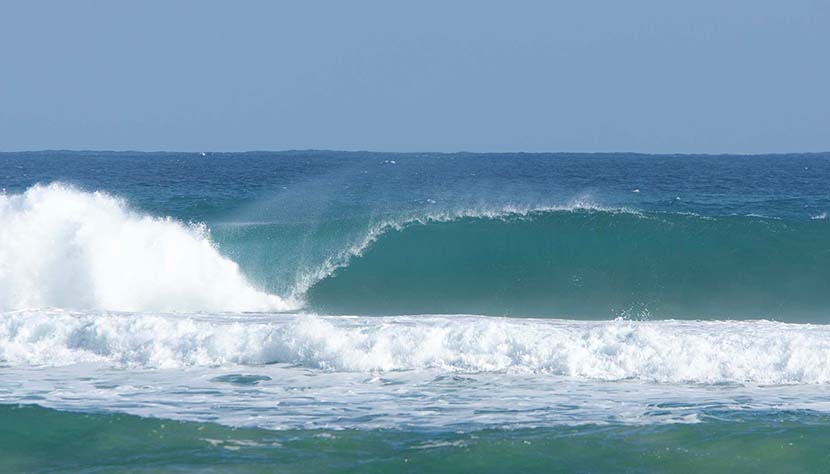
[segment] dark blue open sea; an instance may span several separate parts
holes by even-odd
[[[0,472],[101,473],[122,472],[828,472],[830,464],[830,154],[723,156],[609,154],[406,154],[300,151],[243,153],[1,152],[0,158]]]

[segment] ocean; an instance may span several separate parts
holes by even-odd
[[[827,472],[830,458],[830,154],[728,155],[389,153],[313,151],[229,153],[49,152],[0,153],[0,472],[448,472]]]

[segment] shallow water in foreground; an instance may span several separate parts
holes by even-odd
[[[0,406],[0,445],[5,448],[0,460],[1,472],[214,472],[218,473],[317,472],[439,472],[444,473],[497,472],[760,472],[805,473],[825,471],[830,458],[828,443],[830,418],[809,412],[760,412],[738,417],[728,411],[714,411],[697,424],[639,425],[593,425],[530,429],[495,429],[460,433],[413,430],[291,430],[235,429],[216,424],[152,419],[119,414],[61,412],[32,406]]]

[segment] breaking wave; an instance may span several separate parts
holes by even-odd
[[[251,287],[236,263],[222,256],[214,246],[204,225],[186,225],[170,218],[158,218],[131,211],[123,200],[101,192],[84,192],[62,184],[34,186],[20,195],[0,195],[0,309],[15,309],[35,307],[56,307],[80,309],[102,309],[132,311],[186,311],[190,310],[245,311],[285,310],[291,306],[286,300]]]
[[[580,200],[561,207],[466,209],[387,219],[373,225],[352,223],[347,233],[339,222],[327,223],[325,233],[311,227],[296,230],[305,241],[325,240],[323,258],[304,259],[297,244],[285,240],[279,223],[256,227],[258,242],[227,232],[222,244],[243,267],[219,251],[206,226],[146,215],[130,209],[123,200],[101,192],[87,192],[57,183],[35,186],[20,194],[0,196],[0,310],[55,308],[124,311],[205,312],[240,311],[279,312],[299,310],[342,315],[468,314],[586,319],[609,319],[619,316],[647,319],[772,319],[792,322],[827,321],[830,302],[830,225],[823,219],[786,220],[752,216],[705,217],[697,215],[603,208]]]
[[[560,208],[446,214],[377,226],[368,233],[366,239],[321,267],[304,294],[309,307],[319,312],[339,314],[370,314],[473,313],[477,314],[605,319],[621,315],[638,317],[732,319],[769,318],[790,321],[825,321],[830,301],[830,227],[822,220],[788,220],[751,216],[707,217],[693,214],[657,213],[601,208],[581,203]]]
[[[363,372],[432,369],[455,372],[543,373],[593,380],[635,380],[678,383],[830,384],[830,326],[762,321],[578,321],[457,316],[383,317],[328,317],[305,315],[246,316],[161,314],[85,313],[49,310],[6,312],[0,318],[0,360],[6,364],[59,366],[83,362],[96,362],[142,368],[168,368],[190,366],[254,365],[280,363],[333,371]]]

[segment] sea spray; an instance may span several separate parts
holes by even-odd
[[[206,227],[202,225],[187,225],[170,218],[153,217],[132,211],[123,200],[101,192],[86,192],[61,184],[34,186],[22,194],[0,195],[0,309],[15,309],[31,307],[58,307],[79,309],[140,310],[178,311],[183,310],[245,311],[284,310],[291,306],[280,297],[252,288],[235,263],[221,255],[211,241]]]

